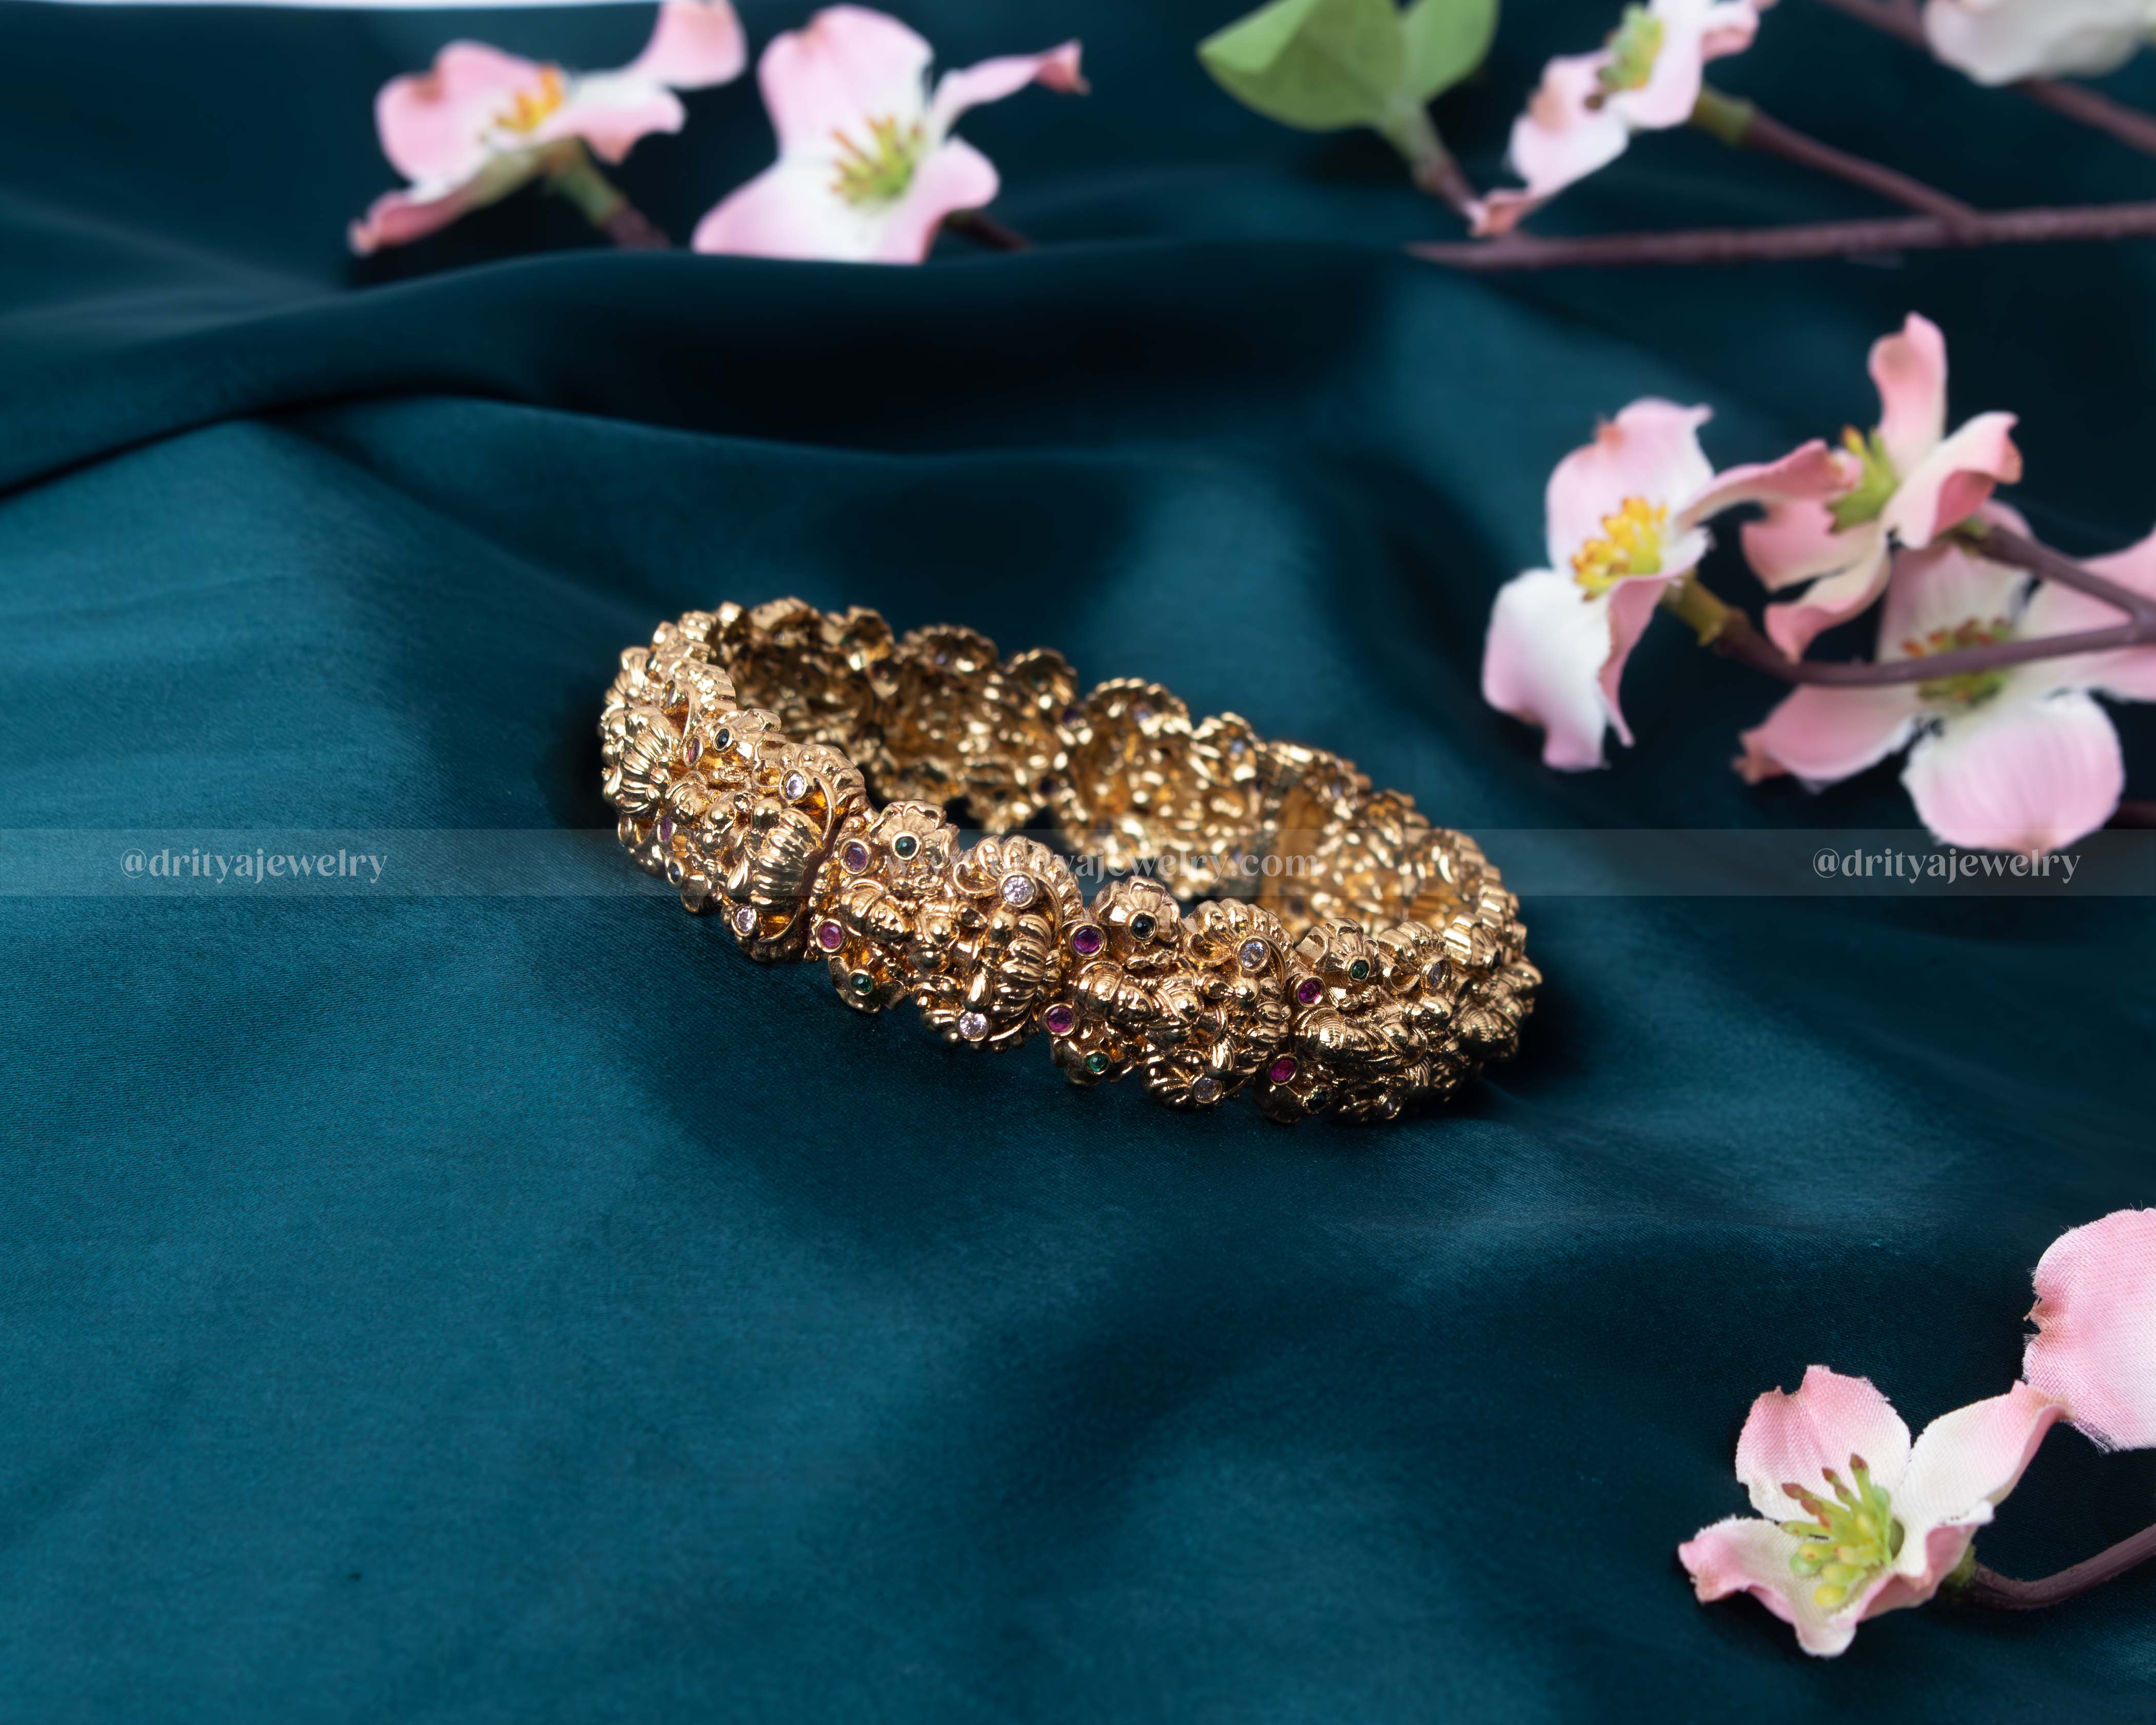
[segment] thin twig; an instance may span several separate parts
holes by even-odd
[[[993,219],[980,210],[955,212],[945,217],[944,224],[949,229],[988,249],[1008,252],[1029,250],[1031,243],[1025,236]]]
[[[654,250],[671,249],[670,238],[632,205],[625,204],[598,223],[601,231],[617,246],[631,250]]]
[[[1801,132],[1764,113],[1749,100],[1708,87],[1702,89],[1691,121],[1732,146],[1769,154],[1861,187],[1892,203],[1954,223],[1966,222],[1979,214],[1974,207],[1894,168],[1843,151]]]
[[[2156,1524],[2083,1562],[2041,1580],[2025,1582],[2000,1575],[1978,1563],[1968,1580],[1954,1595],[1962,1603],[1990,1609],[2020,1611],[2042,1609],[2063,1603],[2121,1575],[2156,1557]]]
[[[1926,215],[1825,223],[1626,234],[1575,239],[1546,239],[1520,234],[1485,243],[1426,243],[1409,245],[1409,253],[1436,264],[1470,271],[1499,272],[1582,267],[1712,264],[1820,259],[1918,249],[2103,240],[2156,236],[2156,202],[1977,213],[1963,221]]]
[[[2027,97],[2144,152],[2156,154],[2156,116],[2074,83],[2035,78],[2010,86]],[[1909,0],[1820,0],[1822,3],[1929,54],[1931,46],[1922,23],[1921,8]]]
[[[2123,586],[2026,536],[1995,523],[1974,519],[1957,530],[1957,536],[1989,558],[2081,591],[2119,609],[2156,639],[2156,600]]]
[[[1663,605],[1694,629],[1702,644],[1785,684],[1852,688],[1918,684],[1991,672],[2022,664],[2156,644],[2156,603],[2016,532],[1989,524],[1972,524],[1961,536],[1992,559],[2076,588],[2121,609],[2128,620],[2111,628],[2015,640],[1953,652],[1873,662],[1823,662],[1791,659],[1738,608],[1727,604],[1692,577],[1666,593]]]

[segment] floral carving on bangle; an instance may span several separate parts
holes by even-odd
[[[1172,1106],[1215,1106],[1279,1063],[1291,1016],[1287,967],[1291,938],[1275,916],[1255,906],[1239,901],[1207,901],[1181,917],[1180,933],[1184,983],[1195,996],[1196,1011],[1154,1031],[1142,1070],[1147,1093]]]
[[[821,744],[785,742],[759,749],[753,772],[759,789],[748,818],[746,835],[727,884],[726,912],[728,927],[745,951],[762,963],[802,957],[807,941],[810,890],[842,824],[866,807],[866,793],[860,772],[844,756]]]
[[[834,984],[846,1004],[863,1011],[879,1011],[906,995],[918,980],[913,957],[925,909],[951,894],[951,873],[957,848],[957,832],[935,803],[900,800],[871,814],[852,815],[842,824],[815,882],[813,950],[824,954]]]
[[[866,774],[880,781],[887,768],[881,741],[884,708],[891,693],[887,663],[894,647],[889,626],[879,614],[858,607],[828,615],[798,599],[780,599],[749,608],[727,605],[718,614],[712,645],[744,701],[771,708],[788,737],[845,751]]]
[[[1034,649],[1011,658],[995,670],[986,691],[984,727],[973,737],[978,747],[968,752],[964,764],[964,793],[974,819],[989,834],[1008,833],[1051,812],[1067,763],[1071,739],[1063,720],[1075,709],[1076,675],[1063,656],[1051,649]]]
[[[1341,917],[1320,922],[1298,942],[1289,959],[1290,993],[1295,1011],[1282,1058],[1266,1074],[1259,1091],[1260,1106],[1272,1118],[1291,1121],[1322,1111],[1356,1123],[1394,1118],[1414,1088],[1418,1052],[1406,1010],[1385,984],[1380,950],[1358,924]]]
[[[988,692],[999,660],[995,643],[974,630],[949,624],[912,631],[899,641],[886,669],[891,693],[884,717],[882,740],[886,765],[875,782],[879,793],[891,798],[945,803],[963,793],[964,756],[988,726]]]
[[[1255,845],[1263,857],[1257,901],[1290,927],[1300,927],[1321,916],[1341,914],[1341,902],[1318,874],[1318,858],[1337,846],[1339,835],[1353,827],[1370,791],[1370,782],[1349,762],[1330,752],[1289,742],[1265,743],[1260,764],[1259,812]]]
[[[1313,839],[1306,892],[1308,913],[1318,916],[1348,916],[1377,927],[1404,919],[1420,886],[1419,862],[1431,828],[1407,794],[1389,790],[1352,799],[1352,818],[1331,821]]]
[[[1413,1095],[1437,1101],[1450,1096],[1473,1062],[1462,1052],[1456,1027],[1459,1004],[1468,987],[1465,973],[1451,962],[1444,937],[1425,925],[1410,921],[1384,930],[1374,938],[1385,985],[1398,1004],[1401,1018],[1419,1056],[1410,1075]]]
[[[1042,1023],[1051,1036],[1054,1060],[1075,1084],[1087,1085],[1123,1076],[1150,1050],[1152,1035],[1185,1028],[1197,1018],[1200,997],[1180,962],[1180,910],[1173,896],[1152,880],[1127,878],[1112,882],[1096,898],[1087,920],[1074,924],[1066,937],[1068,983],[1066,992],[1042,1009]]]
[[[1057,806],[1058,824],[1074,845],[1098,857],[1110,872],[1127,872],[1150,862],[1172,871],[1180,893],[1188,897],[1211,889],[1232,869],[1237,883],[1259,821],[1260,748],[1248,725],[1235,714],[1217,716],[1194,728],[1185,705],[1162,686],[1138,680],[1122,679],[1100,685],[1065,720],[1074,738]]]
[[[986,838],[960,858],[951,870],[948,891],[923,908],[912,958],[921,978],[916,992],[925,1020],[950,1041],[999,1049],[1015,1046],[1031,1034],[1060,974],[1065,932],[1086,916],[1083,896],[1068,867],[1055,852],[1032,839],[1015,836]]]

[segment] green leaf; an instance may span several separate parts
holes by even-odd
[[[1412,101],[1424,104],[1460,81],[1479,67],[1489,52],[1497,24],[1498,0],[1413,0],[1401,19],[1408,51],[1404,94]]]
[[[1198,54],[1211,75],[1237,100],[1268,117],[1304,130],[1325,131],[1381,124],[1401,99],[1409,67],[1408,42],[1394,0],[1276,0],[1201,42]]]

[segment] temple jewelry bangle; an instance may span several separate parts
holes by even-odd
[[[993,642],[966,629],[938,625],[896,638],[873,610],[829,614],[787,599],[690,614],[624,654],[601,720],[604,792],[634,860],[676,886],[687,909],[718,916],[750,957],[766,963],[823,957],[842,1001],[870,1013],[908,998],[947,1041],[1001,1050],[1045,1032],[1058,1065],[1081,1086],[1137,1073],[1147,1093],[1175,1107],[1208,1107],[1248,1088],[1270,1118],[1390,1119],[1413,1099],[1447,1097],[1486,1061],[1511,1056],[1541,977],[1525,957],[1517,901],[1470,838],[1430,825],[1403,793],[1378,791],[1339,756],[1260,737],[1234,714],[1192,721],[1183,705],[1158,685],[1117,679],[1080,696],[1070,666],[1049,649],[1001,660]],[[1062,855],[1015,829],[1045,819],[1066,851],[1112,877],[1090,903]],[[964,849],[943,805],[960,801],[988,836]]]

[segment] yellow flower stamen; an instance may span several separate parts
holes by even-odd
[[[1661,573],[1670,509],[1636,496],[1625,499],[1617,512],[1602,518],[1603,536],[1588,541],[1571,559],[1575,580],[1589,598],[1600,597],[1625,578]]]
[[[511,107],[496,116],[496,124],[506,131],[530,134],[563,106],[567,98],[567,80],[560,67],[550,64],[541,68],[539,88],[536,90],[518,90]]]

